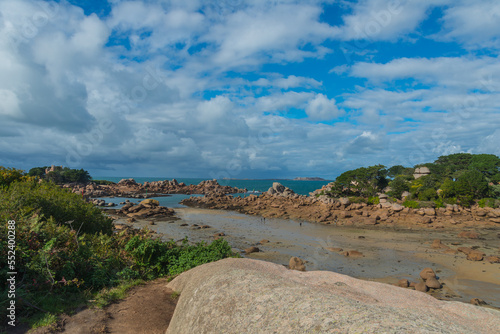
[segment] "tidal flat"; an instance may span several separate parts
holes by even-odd
[[[150,225],[148,220],[140,220],[132,224],[136,228],[147,227],[160,234],[164,240],[177,240],[188,237],[191,242],[212,241],[216,233],[224,233],[224,237],[236,252],[242,252],[242,256],[287,265],[291,256],[297,256],[306,261],[307,271],[328,270],[358,278],[391,284],[395,284],[401,279],[407,279],[411,282],[419,282],[419,272],[426,267],[433,268],[444,287],[439,290],[435,290],[430,293],[440,299],[468,302],[473,298],[479,298],[487,302],[489,306],[500,308],[500,264],[494,263],[468,261],[463,253],[445,254],[442,249],[433,249],[431,245],[434,239],[440,239],[443,244],[452,247],[472,247],[488,254],[498,254],[500,228],[477,229],[480,239],[468,239],[458,238],[458,231],[386,228],[378,227],[355,227],[335,226],[278,218],[266,218],[229,211],[189,208],[174,208],[179,221],[157,221],[154,225]],[[331,251],[326,248],[340,248],[344,251],[356,250],[362,253],[362,257],[346,257],[339,251]],[[252,246],[258,247],[260,252],[245,255],[243,250]],[[211,228],[198,228],[206,224]]]

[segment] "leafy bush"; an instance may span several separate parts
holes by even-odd
[[[29,181],[37,179],[34,177],[30,177],[25,175],[23,170],[21,170],[13,168],[8,168],[1,166],[0,167],[0,188],[9,186],[12,183],[22,181]]]
[[[140,278],[148,279],[170,275],[175,275],[199,265],[232,256],[234,256],[230,246],[225,240],[221,239],[216,240],[208,245],[202,242],[195,245],[188,245],[187,239],[184,239],[181,246],[177,246],[174,241],[166,242],[151,239],[144,236],[135,236],[125,245],[125,250],[131,254],[135,262],[131,269],[139,274]]]
[[[418,194],[418,199],[422,201],[428,201],[433,200],[437,198],[437,194],[435,189],[430,188],[423,191]]]
[[[352,203],[365,203],[368,201],[365,198],[356,196],[350,196],[352,197],[348,197],[349,201]]]
[[[444,208],[445,206],[445,204],[442,198],[439,198],[434,201],[436,209],[437,208]]]
[[[494,198],[484,198],[478,201],[478,206],[482,208],[488,207],[492,208],[496,208],[498,207],[497,202]]]
[[[367,204],[374,205],[376,205],[380,203],[380,198],[377,196],[371,196],[373,197],[369,197],[367,201]]]
[[[28,213],[41,215],[47,218],[53,217],[58,224],[63,224],[72,220],[71,226],[78,231],[88,233],[96,233],[100,232],[110,234],[112,230],[112,225],[111,220],[105,217],[98,208],[94,207],[91,203],[87,203],[81,199],[80,195],[74,194],[52,183],[46,182],[39,183],[32,181],[28,182],[18,182],[14,183],[0,194],[0,216],[4,221],[10,219],[16,219],[16,213]]]
[[[403,207],[404,206],[408,208],[411,208],[416,209],[420,208],[420,204],[416,201],[409,200],[405,200],[403,203]]]
[[[408,191],[409,191],[410,187],[410,183],[408,181],[406,176],[396,176],[389,184],[390,189],[391,187],[390,195],[399,199],[401,199],[402,195],[403,192]]]

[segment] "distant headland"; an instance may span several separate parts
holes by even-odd
[[[326,181],[328,180],[318,177],[297,177],[292,180],[296,181]]]

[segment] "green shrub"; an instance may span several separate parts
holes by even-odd
[[[484,198],[478,201],[478,203],[479,207],[483,208],[485,207],[496,208],[498,207],[496,199],[492,198]]]
[[[378,205],[380,202],[380,200],[378,196],[372,196],[367,199],[367,204],[374,205]]]
[[[463,196],[459,196],[458,199],[459,204],[465,207],[469,207],[473,205],[475,202],[474,198],[470,195],[467,195]]]
[[[436,190],[432,188],[428,188],[418,194],[418,199],[421,201],[429,201],[433,200],[437,198],[437,194]]]
[[[402,195],[403,192],[411,190],[410,189],[410,182],[408,181],[406,176],[396,176],[394,180],[392,180],[389,184],[390,189],[391,187],[390,195],[399,199],[401,199]]]
[[[445,206],[444,202],[442,198],[439,198],[434,201],[436,209],[437,208],[444,208]]]
[[[367,201],[367,199],[363,197],[353,196],[352,197],[348,197],[349,201],[352,203],[366,203]]]
[[[101,233],[110,234],[112,230],[112,224],[111,220],[103,215],[100,210],[93,205],[82,200],[80,196],[49,182],[38,183],[33,181],[31,182],[18,182],[14,183],[0,194],[0,216],[3,220],[16,219],[16,213],[33,214],[37,214],[47,218],[53,217],[58,224],[64,224],[70,221],[67,225],[83,233]]]
[[[142,236],[135,236],[125,245],[125,250],[131,254],[134,260],[133,271],[137,272],[141,278],[148,279],[170,275],[175,275],[199,265],[228,257],[235,256],[232,251],[230,246],[225,240],[221,239],[216,240],[208,245],[202,242],[195,245],[188,245],[187,239],[184,239],[181,246],[177,246],[174,241],[166,242],[155,240]]]
[[[420,208],[420,206],[419,202],[410,200],[406,200],[403,202],[403,206],[408,207],[406,208],[411,208],[416,209]]]

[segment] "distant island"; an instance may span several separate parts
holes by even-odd
[[[297,177],[292,180],[297,181],[328,181],[324,179],[319,177]]]

